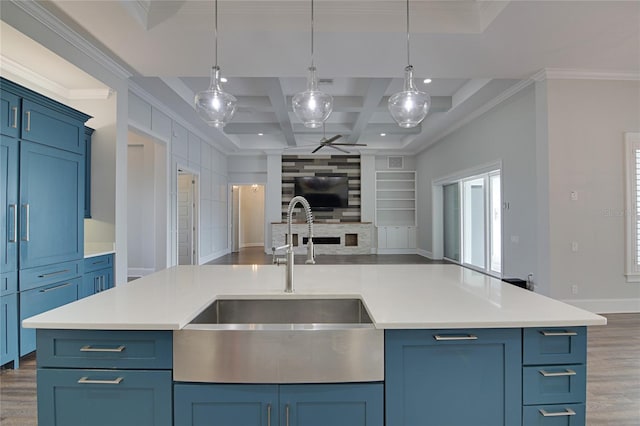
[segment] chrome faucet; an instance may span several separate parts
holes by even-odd
[[[289,202],[287,216],[288,230],[287,245],[272,248],[273,259],[273,263],[279,265],[286,264],[285,293],[293,293],[293,276],[294,254],[294,249],[292,229],[292,214],[296,204],[300,203],[304,207],[308,228],[307,257],[306,264],[315,264],[315,257],[313,241],[313,218],[310,205],[304,197],[300,196],[296,196]],[[276,251],[286,249],[284,258],[276,256]]]

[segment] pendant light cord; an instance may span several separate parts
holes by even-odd
[[[314,65],[314,0],[311,0],[311,66],[313,69]]]
[[[218,17],[218,0],[215,0],[214,15],[214,50],[214,61],[215,67],[217,67],[218,57],[218,27],[217,23]]]
[[[407,65],[411,67],[410,56],[410,41],[409,20],[409,0],[406,0],[406,18],[407,38]]]

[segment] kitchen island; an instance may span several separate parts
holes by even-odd
[[[23,326],[38,329],[38,400],[40,425],[190,425],[211,424],[212,418],[244,425],[411,425],[584,425],[586,390],[586,326],[607,324],[605,318],[455,265],[295,265],[294,294],[284,294],[284,268],[268,266],[181,266],[168,269],[23,321]],[[173,332],[184,328],[216,299],[356,298],[362,300],[376,329],[384,330],[384,378],[380,381],[361,383],[256,384],[188,383],[175,381],[173,374]]]

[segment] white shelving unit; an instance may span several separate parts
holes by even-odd
[[[375,221],[378,233],[378,253],[410,253],[415,252],[416,246],[416,171],[377,171],[376,176],[376,198]]]

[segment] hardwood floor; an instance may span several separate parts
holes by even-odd
[[[638,314],[608,314],[608,326],[589,327],[588,332],[588,376],[587,399],[587,426],[640,426],[640,313]],[[0,426],[30,426],[37,425],[36,382],[36,357],[32,355],[22,359],[19,370],[6,369],[0,370]],[[209,264],[262,264],[271,262],[271,257],[266,255],[260,250],[250,250],[226,256]],[[358,256],[358,263],[426,263],[421,256],[372,256]],[[338,256],[318,256],[318,263],[339,263]],[[355,256],[339,256],[348,257],[350,261],[356,261]]]

